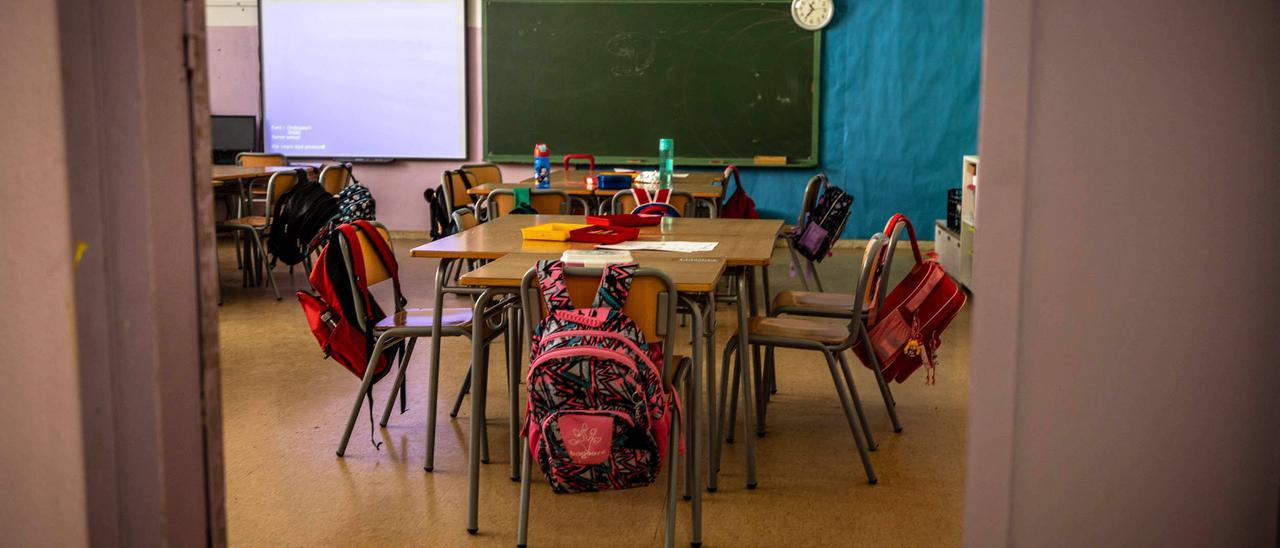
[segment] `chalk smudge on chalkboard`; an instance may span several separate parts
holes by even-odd
[[[621,32],[610,38],[606,43],[605,50],[617,58],[610,71],[617,77],[633,77],[642,76],[653,65],[656,47],[656,40],[652,37],[633,32]]]

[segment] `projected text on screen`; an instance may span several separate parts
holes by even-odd
[[[293,156],[327,157],[463,159],[466,155],[466,102],[464,16],[463,0],[261,0],[261,18],[265,150]]]

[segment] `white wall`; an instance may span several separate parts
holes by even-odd
[[[1280,235],[1280,3],[1270,0],[1227,2],[1170,1],[1068,2],[989,0],[980,142],[982,209],[975,259],[975,306],[965,543],[974,546],[1276,546],[1280,475]]]

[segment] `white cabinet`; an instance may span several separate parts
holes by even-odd
[[[937,220],[935,224],[934,243],[939,262],[947,272],[956,274],[960,273],[961,245],[960,235],[950,230],[946,225],[945,220]]]
[[[935,245],[939,262],[948,273],[972,292],[971,283],[974,238],[976,234],[976,224],[978,204],[978,156],[963,156],[961,220],[959,234],[947,228],[945,220],[937,220],[935,226]]]

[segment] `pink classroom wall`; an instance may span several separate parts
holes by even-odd
[[[17,22],[0,35],[0,115],[6,130],[0,133],[0,145],[11,157],[45,159],[38,162],[13,162],[0,186],[6,197],[0,209],[0,230],[11,235],[0,254],[0,302],[5,307],[0,319],[0,365],[6,377],[0,384],[0,415],[10,418],[0,430],[0,530],[0,544],[19,546],[83,546],[89,544],[78,359],[76,354],[75,311],[68,182],[61,67],[59,62],[59,7],[51,2],[6,2],[0,5],[0,22]],[[39,192],[19,191],[19,184],[39,181]]]
[[[209,50],[211,109],[213,114],[259,114],[260,92],[258,49],[258,28],[254,26],[223,26],[209,28],[208,46]],[[355,166],[356,177],[374,193],[378,208],[378,219],[397,231],[427,231],[428,209],[422,198],[423,189],[438,186],[441,172],[448,169],[456,169],[463,161],[398,161],[388,164],[364,164]],[[470,163],[482,161],[482,135],[479,27],[468,27],[466,35],[468,52],[468,114]],[[528,166],[503,165],[504,173],[520,178],[529,170]]]

